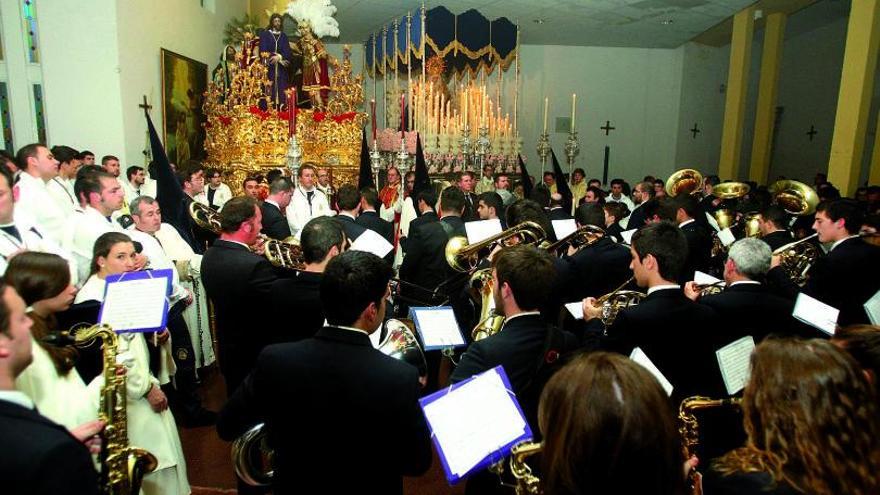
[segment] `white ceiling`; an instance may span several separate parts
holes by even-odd
[[[755,0],[478,0],[460,1],[453,0],[442,3],[426,3],[427,9],[441,4],[457,15],[473,7],[489,19],[505,17],[520,26],[522,44],[674,48],[681,45],[751,4]],[[339,42],[360,43],[396,16],[404,15],[408,11],[417,12],[422,3],[417,0],[334,0],[341,32]]]

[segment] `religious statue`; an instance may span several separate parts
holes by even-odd
[[[286,103],[286,91],[289,87],[289,68],[292,56],[288,38],[282,30],[282,16],[276,13],[271,15],[268,27],[259,33],[259,49],[261,53],[268,53],[268,75],[270,83],[268,97],[278,108]]]
[[[329,92],[331,88],[328,67],[328,60],[333,60],[326,50],[320,39],[325,36],[339,37],[338,22],[332,17],[336,11],[336,7],[331,4],[330,0],[295,0],[288,5],[288,13],[297,21],[300,38],[298,44],[298,50],[303,58],[303,89],[309,96],[313,108],[317,110],[323,110],[328,101]]]
[[[327,105],[328,112],[335,115],[356,111],[358,106],[363,100],[363,75],[352,76],[352,68],[350,58],[351,50],[350,45],[343,45],[343,58],[341,62],[337,60],[331,60],[333,67],[333,73],[330,79],[330,86],[334,92],[336,92],[334,99]]]
[[[230,92],[231,84],[235,73],[238,69],[238,62],[236,59],[236,50],[234,46],[230,45],[226,45],[221,55],[219,63],[213,73],[213,81],[216,86],[221,89],[223,102]]]

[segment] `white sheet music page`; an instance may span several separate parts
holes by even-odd
[[[516,406],[513,397],[506,388],[496,367],[477,376],[472,380],[451,391],[446,395],[424,406],[424,412],[452,473],[461,477],[486,457],[525,433],[526,423]]]
[[[379,257],[383,258],[395,247],[379,234],[372,230],[367,229],[353,241],[350,247],[351,250],[369,252]]]
[[[425,309],[413,308],[414,318],[416,324],[423,341],[425,347],[448,347],[466,345],[452,309],[448,308],[427,308]]]
[[[837,321],[840,311],[837,309],[803,293],[799,293],[791,316],[830,335],[834,335],[837,325]]]
[[[633,349],[633,350],[629,358],[646,368],[659,382],[668,395],[671,395],[673,389],[673,385],[668,380],[656,366],[648,357],[641,348],[637,347]]]
[[[577,301],[575,302],[567,303],[564,305],[571,315],[577,320],[582,320],[584,317],[583,309],[583,305],[582,301]]]
[[[872,325],[880,325],[880,290],[877,293],[864,303],[864,308],[867,314]]]
[[[694,282],[699,285],[704,285],[715,284],[721,282],[721,280],[706,273],[701,271],[697,270],[694,276]]]
[[[576,231],[577,227],[576,221],[573,219],[562,219],[560,220],[552,220],[552,226],[557,239],[561,239]]]
[[[480,242],[503,231],[501,223],[499,219],[492,219],[488,220],[484,220],[472,221],[464,223],[469,245]]]
[[[623,231],[621,233],[621,237],[623,240],[625,244],[632,244],[632,238],[634,234],[638,229],[633,229],[629,230]]]
[[[716,355],[718,361],[722,376],[728,395],[732,395],[743,389],[749,377],[750,365],[750,358],[755,346],[754,340],[752,336],[745,336],[717,350]]]
[[[108,283],[106,292],[102,306],[101,319],[100,323],[108,324],[117,332],[158,328],[164,325],[165,311],[165,305],[169,278],[160,276],[152,278],[142,278]]]
[[[736,237],[729,228],[724,228],[726,229],[721,230],[716,234],[724,246],[728,246],[736,241]]]

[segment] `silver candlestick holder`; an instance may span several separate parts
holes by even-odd
[[[463,161],[462,166],[462,170],[468,170],[469,159],[473,151],[472,146],[470,125],[466,124],[463,130],[462,136],[459,140],[459,144],[460,154]]]
[[[479,135],[475,147],[475,153],[479,166],[481,177],[482,179],[483,170],[485,167],[485,163],[486,157],[491,150],[491,142],[489,138],[489,129],[485,124],[479,128]]]
[[[396,160],[396,164],[399,171],[405,171],[406,169],[407,162],[409,158],[409,154],[406,149],[405,136],[401,136],[400,147],[398,151],[395,155]]]
[[[538,140],[536,150],[538,155],[541,160],[542,168],[542,177],[546,168],[547,160],[550,155],[551,151],[551,147],[549,138],[549,134],[547,132],[543,132],[540,136]]]
[[[298,174],[301,163],[302,155],[302,150],[298,142],[296,134],[291,135],[287,152],[288,164],[288,168],[290,169],[294,182],[295,187],[298,187]]]
[[[382,156],[378,148],[378,144],[376,139],[374,139],[372,148],[369,154],[370,161],[371,167],[374,177],[375,188],[378,188],[379,182],[379,173],[381,169],[382,161]]]
[[[569,178],[571,178],[573,166],[575,159],[579,153],[579,144],[577,138],[577,131],[571,130],[565,144],[564,150],[567,158],[569,173]]]

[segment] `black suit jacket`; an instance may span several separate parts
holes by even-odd
[[[0,451],[0,477],[3,481],[2,493],[10,495],[77,495],[98,493],[98,477],[87,448],[73,437],[64,427],[53,422],[31,409],[0,399],[0,436],[3,440],[3,447]]]
[[[564,256],[556,261],[562,295],[563,302],[568,302],[580,300],[586,297],[599,297],[611,291],[632,276],[632,272],[629,267],[631,260],[631,254],[627,247],[616,243],[606,237],[582,249],[572,257]]]
[[[432,454],[429,433],[418,403],[420,389],[417,368],[387,356],[373,348],[367,335],[349,330],[325,326],[312,338],[303,341],[270,346],[260,355],[255,369],[221,411],[217,427],[221,438],[231,441],[257,422],[266,422],[269,443],[275,452],[274,494],[307,493],[350,493],[355,491],[387,494],[402,493],[402,475],[420,475],[430,466]],[[345,466],[344,473],[339,472],[339,466]]]
[[[711,253],[713,242],[712,235],[708,229],[695,220],[680,228],[687,239],[688,249],[688,254],[686,264],[683,272],[680,276],[679,280],[683,283],[694,279],[694,271],[699,270],[708,273],[711,265]]]
[[[726,333],[726,339],[731,342],[747,335],[753,336],[756,344],[771,334],[789,335],[796,334],[809,337],[817,336],[810,334],[804,335],[801,325],[792,318],[793,301],[771,293],[766,286],[759,284],[736,284],[718,294],[701,297],[698,302],[715,310]]]
[[[383,236],[389,243],[394,244],[394,224],[383,219],[374,211],[364,211],[366,212],[361,212],[355,222]]]
[[[448,216],[436,222],[428,221],[410,229],[407,246],[408,250],[400,269],[400,277],[404,280],[432,290],[454,273],[445,259],[445,248],[448,241],[452,236],[466,236],[464,223],[460,217]]]
[[[870,323],[862,305],[880,289],[880,248],[869,244],[858,238],[844,241],[827,254],[818,258],[808,273],[809,278],[801,291],[840,310],[838,322],[841,326],[859,323]],[[783,294],[791,298],[795,298],[800,289],[788,279],[784,271],[779,266],[768,271],[768,280],[781,290]]]
[[[627,230],[638,229],[645,225],[646,218],[645,211],[642,207],[644,203],[639,204],[641,205],[636,205],[634,209],[631,213],[627,225]]]
[[[410,222],[408,230],[411,234],[415,228],[427,223],[439,221],[439,218],[434,211],[428,211],[421,214]],[[408,250],[408,245],[409,237],[401,237],[401,246],[406,254]]]
[[[353,241],[363,233],[367,228],[357,223],[355,219],[343,214],[339,214],[334,217],[335,220],[341,224],[345,233],[347,238],[351,241]]]
[[[279,208],[275,205],[264,201],[260,205],[262,216],[262,233],[273,239],[282,240],[292,235],[287,220],[283,215]]]
[[[477,212],[478,202],[478,198],[476,194],[472,193],[467,193],[463,192],[465,199],[465,208],[461,216],[464,222],[479,220],[479,216]]]
[[[273,314],[279,317],[275,324],[277,329],[275,343],[299,341],[313,336],[323,326],[325,318],[320,299],[320,285],[323,274],[303,271],[297,272],[295,277],[278,279],[272,284],[270,300]],[[296,315],[292,320],[289,315]]]
[[[786,230],[779,230],[781,231],[776,231],[761,237],[762,240],[769,245],[772,251],[773,251],[787,244],[794,242],[794,239],[790,231]]]
[[[562,220],[573,219],[572,215],[563,207],[554,207],[549,209],[548,216],[550,220]]]
[[[257,356],[263,347],[276,341],[273,308],[269,302],[273,283],[279,279],[279,274],[265,258],[251,252],[244,246],[224,240],[217,240],[203,257],[201,268],[202,280],[209,298],[213,301],[216,318],[216,330],[220,356],[220,367],[226,381],[228,393],[232,393],[252,368]]]

